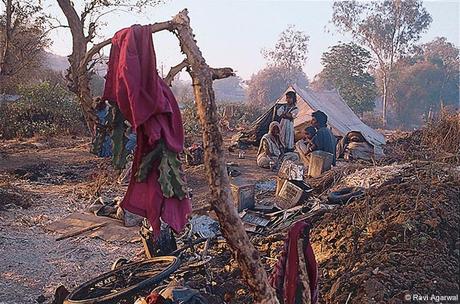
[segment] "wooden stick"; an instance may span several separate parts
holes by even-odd
[[[108,224],[108,222],[102,222],[104,223],[95,224],[93,225],[82,229],[74,232],[67,233],[57,238],[56,241],[59,241],[68,238],[72,237],[77,236],[85,232],[100,228]]]

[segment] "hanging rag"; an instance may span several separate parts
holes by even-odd
[[[316,304],[318,300],[318,268],[313,250],[309,240],[309,235],[310,225],[304,221],[299,221],[291,227],[284,245],[284,249],[278,261],[270,278],[270,284],[276,291],[278,297],[282,303],[289,304],[294,304],[307,303]],[[309,288],[309,294],[305,295],[306,288]]]
[[[179,153],[183,151],[184,137],[183,126],[180,111],[174,96],[170,89],[157,73],[156,58],[153,45],[152,34],[149,26],[134,25],[117,32],[113,37],[103,98],[117,104],[125,119],[128,120],[137,135],[137,144],[134,156],[132,172],[137,172],[144,157],[152,151],[161,143],[170,153]],[[187,218],[191,211],[191,203],[188,197],[165,197],[158,179],[160,175],[159,168],[160,160],[155,160],[147,178],[141,182],[136,181],[135,174],[132,174],[128,188],[121,205],[123,209],[147,218],[151,224],[155,236],[159,236],[160,228],[160,218],[169,225],[177,232],[181,231],[187,222]]]

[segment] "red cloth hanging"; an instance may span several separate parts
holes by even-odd
[[[309,240],[309,229],[310,225],[304,221],[299,221],[290,228],[287,239],[286,239],[283,251],[275,267],[270,280],[270,284],[276,291],[279,296],[283,298],[285,304],[295,304],[295,298],[299,280],[299,267],[298,244],[299,238],[305,238],[304,248],[301,250],[304,254],[307,267],[307,271],[310,285],[311,303],[316,304],[318,300],[318,268],[313,250]]]
[[[180,111],[176,100],[170,89],[157,73],[156,58],[153,45],[152,34],[149,26],[134,25],[117,32],[113,37],[103,98],[116,103],[125,117],[136,130],[137,138],[137,144],[134,157],[132,172],[136,172],[142,160],[142,157],[154,149],[161,138],[169,150],[179,153],[183,151],[184,135],[183,126]],[[191,211],[191,203],[189,199],[165,198],[162,193],[158,180],[159,174],[159,160],[154,165],[146,181],[141,183],[137,182],[132,174],[129,186],[121,205],[124,209],[144,217],[148,218],[156,236],[160,234],[160,218],[169,225],[177,232],[181,231],[187,222],[187,218]]]

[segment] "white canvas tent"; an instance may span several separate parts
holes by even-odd
[[[276,115],[276,110],[280,104],[285,104],[285,93],[289,91],[294,91],[297,95],[297,106],[299,109],[299,114],[294,121],[296,133],[301,131],[312,118],[310,114],[319,109],[328,115],[328,126],[332,128],[334,135],[342,137],[353,131],[360,132],[369,144],[378,149],[385,143],[385,139],[383,135],[364,123],[360,119],[343,100],[336,90],[317,92],[307,88],[303,89],[296,86],[289,86],[282,95],[268,111],[256,120],[250,129],[239,136],[239,141],[243,143],[251,143],[258,146],[260,139],[268,130],[268,126],[272,120],[276,120],[280,119]]]
[[[295,128],[299,129],[304,126],[307,122],[311,120],[311,115],[315,110],[320,110],[327,114],[328,118],[328,126],[332,128],[334,135],[339,136],[344,136],[353,131],[360,132],[366,140],[375,147],[385,144],[385,139],[382,134],[365,124],[352,110],[341,97],[336,90],[316,92],[307,88],[303,89],[290,85],[277,102],[278,103],[285,103],[285,93],[289,91],[295,91],[297,95],[297,106],[299,109],[299,114],[294,121]]]

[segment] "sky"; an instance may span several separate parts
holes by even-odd
[[[340,42],[350,42],[349,38],[338,32],[330,22],[332,15],[332,1],[244,0],[166,0],[166,3],[146,10],[139,14],[125,11],[119,11],[107,15],[102,19],[105,24],[99,31],[100,37],[96,38],[96,42],[112,36],[116,31],[134,24],[148,24],[167,20],[184,8],[188,8],[192,26],[198,45],[209,65],[213,67],[231,67],[244,79],[249,79],[251,75],[265,67],[266,62],[261,53],[261,48],[273,48],[281,32],[291,24],[295,25],[297,29],[303,31],[310,36],[308,58],[304,70],[311,80],[322,68],[320,60],[322,53],[332,46]],[[424,5],[434,20],[430,27],[419,42],[427,42],[442,35],[455,45],[460,46],[460,1],[433,1],[424,1]],[[184,57],[180,52],[177,38],[169,32],[154,33],[154,45],[157,55],[158,67],[163,66],[166,74],[170,67],[179,63]],[[71,53],[71,37],[68,29],[60,29],[51,32],[51,38],[54,42],[50,49],[53,53],[64,56]],[[46,0],[45,5],[46,9],[59,19],[65,20],[55,0]],[[83,0],[74,0],[76,6],[82,5]],[[107,47],[105,54],[110,53]]]

